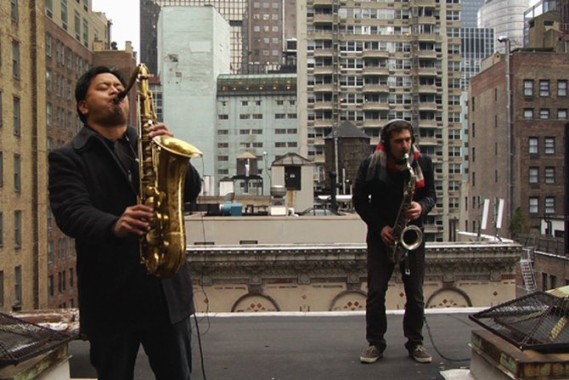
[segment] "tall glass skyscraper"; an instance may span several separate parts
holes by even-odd
[[[508,36],[512,50],[516,48],[523,47],[524,37],[524,12],[529,8],[530,0],[486,0],[484,5],[480,8],[478,20],[479,22],[478,26],[484,28],[493,28],[495,32],[495,37]],[[504,52],[505,47],[504,43],[497,46],[499,51]]]

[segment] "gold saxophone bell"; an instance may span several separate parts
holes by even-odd
[[[180,270],[186,259],[186,244],[185,225],[183,215],[183,190],[190,159],[202,155],[201,151],[187,142],[165,135],[157,136],[151,139],[149,135],[150,130],[157,121],[157,117],[154,110],[153,100],[148,81],[150,75],[147,68],[144,64],[139,64],[133,73],[125,90],[120,93],[114,101],[118,103],[124,99],[134,83],[138,82],[138,98],[140,113],[138,149],[140,182],[139,197],[139,203],[152,207],[154,211],[154,216],[148,233],[140,239],[140,254],[142,263],[146,266],[148,272],[158,277],[171,277]]]

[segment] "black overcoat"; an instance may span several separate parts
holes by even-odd
[[[167,321],[175,323],[194,313],[193,294],[188,263],[173,278],[161,279],[148,274],[140,259],[138,238],[134,235],[126,238],[118,238],[113,235],[112,228],[127,207],[137,204],[137,186],[133,186],[126,171],[117,158],[107,140],[90,128],[84,126],[70,143],[49,153],[49,193],[50,205],[57,224],[64,233],[75,239],[77,258],[77,274],[81,332],[85,334],[101,334],[127,328],[144,328]],[[198,172],[190,165],[185,191],[186,201],[194,201],[202,187]],[[129,127],[126,134],[134,153],[137,145],[137,131]]]
[[[354,208],[368,227],[367,240],[368,244],[384,247],[380,232],[387,225],[392,226],[396,220],[403,197],[403,190],[409,175],[406,171],[397,173],[390,173],[385,182],[381,181],[376,177],[370,180],[366,178],[372,154],[360,164],[355,181],[353,196]],[[436,202],[436,193],[434,185],[434,175],[432,161],[429,156],[421,155],[413,164],[420,165],[425,181],[425,187],[417,188],[414,194],[413,200],[421,204],[422,214],[420,218],[409,222],[422,228],[425,216],[432,210]]]

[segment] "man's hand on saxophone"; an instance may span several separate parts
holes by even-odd
[[[154,215],[153,210],[151,207],[139,204],[133,206],[127,207],[124,212],[116,223],[113,229],[113,233],[120,238],[126,237],[130,232],[142,237],[149,230],[151,221]]]
[[[157,136],[162,136],[162,135],[166,136],[173,137],[173,136],[172,132],[168,129],[166,125],[162,123],[156,123],[150,128],[149,135],[150,138],[153,138]]]
[[[422,208],[421,204],[415,201],[412,201],[408,208],[405,211],[405,215],[410,221],[418,219],[422,214]]]

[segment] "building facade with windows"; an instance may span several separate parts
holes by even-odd
[[[0,14],[9,15],[0,28],[0,172],[0,311],[23,309],[77,307],[74,242],[59,231],[49,209],[47,187],[47,155],[49,151],[69,141],[81,126],[76,113],[74,94],[76,79],[94,63],[94,51],[111,49],[108,38],[110,26],[102,12],[92,12],[90,0],[60,1],[48,0],[37,1],[31,0],[24,3],[20,1],[0,2]],[[104,55],[99,58],[100,63],[110,62]]]
[[[482,205],[485,198],[490,200],[489,222],[485,234],[507,236],[528,232],[539,233],[543,222],[549,220],[563,220],[565,209],[565,184],[564,179],[567,174],[564,166],[565,148],[565,127],[568,122],[569,94],[569,61],[566,53],[556,53],[552,51],[527,49],[513,51],[510,58],[511,82],[511,91],[507,90],[506,59],[500,59],[493,65],[472,79],[469,100],[469,132],[470,196],[468,200],[469,218],[467,225],[468,231],[477,232],[482,215]],[[498,199],[505,200],[503,222],[501,230],[495,228]],[[508,120],[508,110],[512,111]]]
[[[300,153],[315,161],[317,171],[315,181],[320,186],[328,182],[324,168],[324,139],[345,120],[351,121],[371,139],[371,146],[378,143],[382,127],[389,119],[400,118],[408,120],[414,125],[416,137],[421,150],[433,158],[438,196],[437,206],[428,217],[426,233],[428,239],[441,241],[448,238],[443,231],[449,231],[449,221],[459,217],[462,163],[461,150],[461,23],[461,6],[458,0],[437,1],[359,2],[332,0],[303,0],[298,2],[299,15],[298,31],[298,92],[300,133],[302,137]],[[339,182],[347,179],[338,177]]]
[[[46,297],[39,296],[39,289],[46,286],[47,266],[42,256],[46,249],[46,230],[45,221],[47,196],[44,190],[46,181],[45,128],[42,123],[45,113],[45,56],[32,42],[43,39],[44,17],[39,6],[21,6],[22,2],[0,2],[0,12],[4,17],[0,29],[0,177],[0,311],[46,305]]]
[[[270,163],[290,152],[296,152],[298,148],[298,126],[296,96],[296,74],[262,74],[257,75],[219,75],[217,85],[217,134],[216,138],[217,158],[216,174],[219,179],[236,177],[243,174],[239,166],[240,157],[247,152],[255,157],[256,173],[262,181],[251,183],[248,189],[249,194],[262,195],[269,195],[271,183]],[[244,193],[244,184],[241,177],[240,182],[236,182],[236,193]]]

